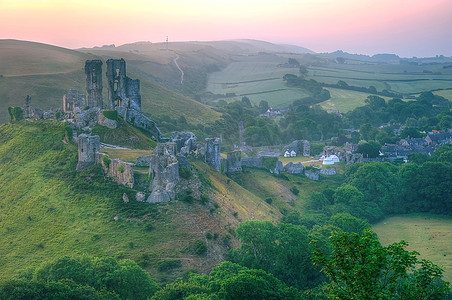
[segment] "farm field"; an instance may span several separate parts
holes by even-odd
[[[389,65],[379,64],[331,65],[313,66],[309,68],[309,76],[320,82],[334,84],[341,79],[349,85],[366,87],[373,86],[380,91],[385,89],[390,91],[409,94],[438,89],[446,89],[452,87],[452,75],[449,70],[443,69],[441,65],[413,66],[394,64]]]
[[[365,99],[370,95],[367,93],[359,92],[355,91],[339,89],[335,88],[326,88],[330,93],[331,97],[330,99],[319,104],[323,109],[328,110],[337,110],[342,113],[345,113],[354,109],[361,106],[365,106]],[[386,100],[391,99],[388,97],[381,97]]]
[[[415,250],[420,253],[420,259],[425,258],[440,266],[444,269],[444,277],[448,282],[452,281],[452,218],[427,214],[414,214],[410,215],[405,215],[389,217],[373,226],[372,229],[378,235],[382,245],[387,245],[394,242],[398,242],[404,240],[409,243],[408,250]]]
[[[278,67],[278,65],[286,62],[287,58],[274,55],[260,55],[256,56],[239,57],[220,72],[209,74],[206,91],[216,94],[235,94],[235,97],[229,97],[219,98],[229,102],[231,101],[240,100],[243,96],[247,96],[251,102],[257,105],[262,100],[267,101],[271,107],[280,108],[286,107],[294,101],[309,96],[306,92],[296,88],[288,88],[282,79],[284,75],[289,73],[298,75],[299,72],[297,68],[286,68]]]
[[[435,91],[434,94],[437,95],[438,95],[450,100],[452,99],[452,87],[451,89],[445,90]]]

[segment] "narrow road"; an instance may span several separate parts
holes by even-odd
[[[183,71],[178,64],[177,61],[179,58],[179,56],[176,52],[176,58],[174,59],[173,60],[174,63],[181,73],[181,85],[183,85],[184,76],[184,72]]]

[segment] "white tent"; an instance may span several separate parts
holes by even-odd
[[[289,151],[285,151],[284,156],[285,157],[290,157],[290,155]]]
[[[332,159],[333,163],[338,162],[339,162],[339,158],[335,155],[331,155],[330,158]]]
[[[333,165],[334,163],[333,159],[330,157],[328,157],[323,160],[323,165]]]
[[[291,158],[292,157],[295,157],[296,155],[296,153],[293,149],[290,153]]]

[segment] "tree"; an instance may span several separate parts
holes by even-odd
[[[360,233],[364,230],[370,228],[370,224],[366,221],[360,219],[353,216],[348,213],[340,213],[333,215],[330,219],[330,224],[338,228],[339,228],[345,232],[347,232],[352,233],[350,232]]]
[[[288,285],[303,289],[312,287],[318,284],[321,278],[320,274],[310,259],[310,251],[308,231],[305,227],[291,224],[283,223],[276,226],[270,222],[258,221],[248,221],[239,225],[236,232],[242,243],[241,248],[232,251],[230,257],[232,261],[251,268],[259,268],[271,273],[276,277]]]
[[[359,143],[358,148],[356,152],[359,153],[363,154],[363,157],[368,158],[374,158],[379,157],[381,146],[380,144],[374,141],[369,141],[371,142],[360,144]]]
[[[332,281],[327,287],[331,299],[439,299],[448,292],[449,283],[441,280],[442,272],[440,268],[428,261],[418,261],[417,257],[418,253],[414,251],[410,252],[405,250],[407,243],[403,241],[385,247],[381,246],[375,233],[366,229],[362,234],[342,232],[333,234],[331,242],[332,246],[331,254],[324,253],[321,248],[315,247],[313,260]]]
[[[266,112],[269,108],[269,105],[267,101],[263,100],[262,99],[259,103],[259,112],[262,113]]]

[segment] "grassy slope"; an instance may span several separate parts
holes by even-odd
[[[119,124],[118,128],[114,129],[110,129],[104,126],[96,125],[93,129],[92,133],[100,136],[100,142],[110,144],[136,149],[142,149],[147,150],[151,148],[155,148],[157,143],[150,138],[145,132],[131,125],[124,121],[120,117],[118,124]]]
[[[26,95],[30,95],[32,99],[32,106],[44,109],[62,107],[62,98],[67,89],[74,88],[84,92],[85,84],[84,64],[87,59],[99,58],[95,51],[85,53],[38,43],[10,40],[0,40],[0,74],[4,76],[0,78],[0,122],[5,122],[9,120],[7,106],[23,106]],[[143,112],[149,115],[169,115],[175,117],[183,116],[192,124],[204,124],[219,119],[220,115],[205,105],[166,89],[159,85],[150,81],[152,77],[146,77],[144,73],[136,75],[129,72],[129,77],[141,79],[142,106]],[[122,57],[134,59],[136,65],[144,64],[150,57],[142,55],[135,55],[122,52],[108,52],[106,58],[118,58]],[[107,97],[106,80],[104,75],[104,101]],[[107,68],[104,63],[104,73]]]
[[[452,281],[452,246],[451,242],[452,236],[452,219],[442,216],[419,214],[389,217],[383,221],[373,226],[372,230],[374,230],[378,235],[382,244],[385,245],[403,240],[409,243],[408,250],[417,250],[420,254],[420,258],[431,260],[432,262],[441,266],[444,270],[444,279],[450,282]]]
[[[134,191],[105,179],[100,168],[95,167],[80,173],[74,172],[77,160],[76,146],[72,144],[65,145],[62,141],[64,135],[63,124],[46,122],[22,122],[18,124],[5,124],[0,126],[0,267],[0,281],[10,278],[25,268],[35,266],[46,260],[65,255],[107,255],[134,259],[142,264],[162,282],[174,279],[188,269],[196,269],[206,272],[221,260],[227,248],[222,244],[223,237],[230,234],[229,229],[245,219],[264,219],[275,220],[280,217],[279,212],[271,212],[272,208],[260,199],[201,162],[197,162],[196,166],[204,177],[210,179],[210,188],[203,189],[219,207],[211,211],[213,202],[205,206],[196,201],[190,204],[179,201],[154,205],[134,201]],[[180,259],[184,268],[168,273],[160,273],[156,271],[159,263],[168,259]],[[196,240],[206,241],[208,248],[207,256],[193,255],[191,248]],[[218,240],[207,240],[204,235],[208,232],[220,234]],[[131,201],[123,204],[122,194],[127,193]],[[112,220],[117,215],[120,221]]]

